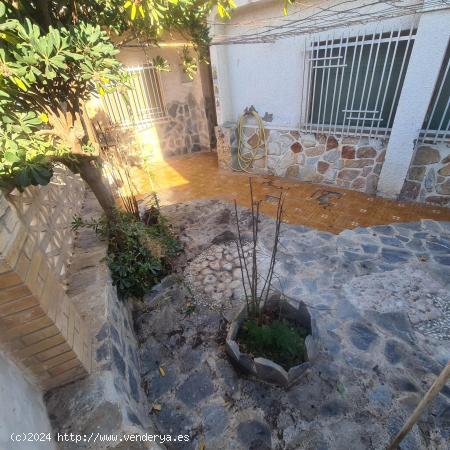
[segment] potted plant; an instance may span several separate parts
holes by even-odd
[[[289,387],[299,381],[317,354],[314,325],[307,307],[305,303],[295,304],[272,288],[272,283],[276,261],[286,193],[282,190],[277,200],[277,208],[273,246],[269,262],[269,267],[264,277],[260,272],[258,263],[259,239],[259,222],[261,201],[254,201],[252,178],[249,182],[251,202],[251,226],[252,236],[250,254],[246,255],[244,248],[247,243],[243,241],[236,201],[235,207],[237,234],[236,244],[238,251],[245,302],[242,308],[230,325],[226,341],[226,350],[232,362],[242,370],[262,380]]]

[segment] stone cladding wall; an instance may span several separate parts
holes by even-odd
[[[189,95],[185,101],[174,101],[167,105],[168,119],[155,124],[158,134],[161,151],[166,156],[173,156],[205,150],[209,150],[210,146],[210,135],[208,126],[208,122],[203,101],[198,101],[193,95]]]
[[[425,202],[445,207],[450,207],[450,144],[443,143],[434,145],[419,145],[417,148],[408,172],[401,194],[401,199]]]
[[[79,229],[75,242],[73,263],[70,265],[67,294],[73,303],[77,305],[84,322],[88,325],[93,337],[92,352],[92,370],[89,376],[72,384],[51,390],[46,394],[45,399],[54,430],[59,433],[74,432],[87,435],[98,432],[118,436],[118,440],[110,444],[107,448],[129,449],[128,444],[119,440],[125,434],[157,433],[148,414],[149,408],[144,390],[141,383],[141,369],[138,354],[138,345],[133,328],[132,311],[132,301],[119,299],[115,288],[112,284],[109,270],[104,259],[107,251],[107,243],[100,240],[92,229]],[[81,215],[84,219],[97,218],[101,215],[101,210],[92,192],[88,190]],[[143,443],[138,449],[161,449],[157,443]],[[86,448],[104,450],[103,443],[90,444]]]
[[[256,171],[282,177],[294,178],[301,181],[334,185],[359,191],[369,194],[376,194],[378,181],[384,160],[386,149],[387,141],[380,139],[357,138],[348,136],[340,137],[322,134],[309,134],[294,130],[266,129],[267,157],[256,161],[253,167]],[[218,144],[219,167],[224,168],[235,163],[237,148],[237,140],[234,128],[216,127],[216,133]],[[257,129],[253,127],[246,127],[244,133],[244,138],[250,146],[258,141]],[[229,149],[227,154],[228,140]]]

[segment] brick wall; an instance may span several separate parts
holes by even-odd
[[[48,186],[28,189],[23,193],[14,192],[7,197],[0,195],[0,347],[40,386],[46,390],[84,376],[91,370],[91,335],[75,307],[65,293],[65,275],[72,251],[73,235],[70,226],[73,216],[82,206],[84,185],[80,178],[60,167]]]

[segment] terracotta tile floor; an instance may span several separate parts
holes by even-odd
[[[257,198],[263,199],[262,211],[273,216],[276,211],[275,203],[269,197],[278,195],[277,185],[287,189],[285,221],[336,233],[355,227],[400,222],[416,221],[421,219],[450,220],[450,209],[388,200],[334,187],[287,180],[275,177],[254,176],[254,188]],[[219,199],[232,202],[235,198],[239,205],[249,206],[248,175],[218,170],[216,154],[211,152],[183,156],[156,163],[152,167],[152,173],[156,189],[162,205],[184,202],[199,199]],[[152,190],[149,176],[141,169],[134,168],[133,173],[133,181],[139,193],[138,198],[143,198]]]

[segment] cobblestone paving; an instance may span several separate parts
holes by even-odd
[[[348,230],[336,235],[299,226],[284,225],[276,270],[278,288],[294,302],[304,300],[318,324],[321,350],[318,360],[300,384],[287,391],[237,374],[224,353],[224,340],[227,324],[234,310],[239,307],[238,262],[235,257],[233,213],[229,204],[213,201],[198,201],[187,204],[167,206],[165,211],[186,246],[185,260],[179,262],[185,276],[170,276],[148,296],[142,309],[136,313],[135,320],[140,343],[142,374],[150,402],[155,407],[151,413],[161,432],[189,433],[193,440],[187,445],[174,444],[168,448],[198,448],[202,441],[208,449],[383,449],[402,424],[450,357],[450,223],[425,220],[418,222]],[[450,389],[447,385],[402,444],[401,449],[447,449],[450,438]],[[272,243],[273,220],[265,217],[261,221],[260,260],[263,267]],[[248,230],[249,213],[241,210],[241,225]]]

